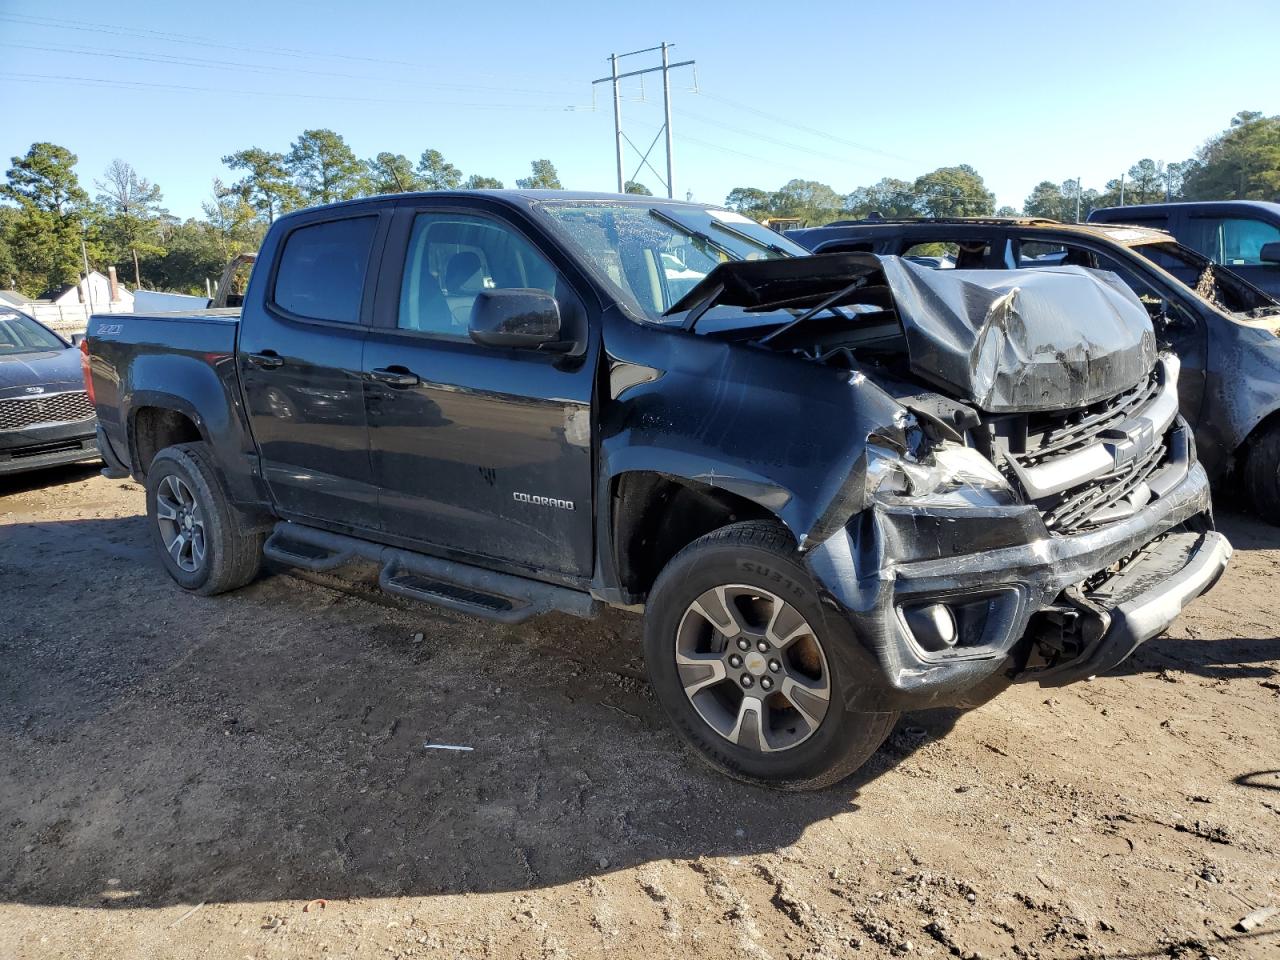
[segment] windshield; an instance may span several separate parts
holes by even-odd
[[[0,313],[0,356],[52,350],[63,350],[67,346],[57,336],[26,315],[14,312]]]
[[[542,203],[541,208],[590,262],[645,317],[659,323],[666,311],[719,264],[730,260],[751,260],[810,255],[807,250],[749,218],[727,211],[691,205],[576,201]]]

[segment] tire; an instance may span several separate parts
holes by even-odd
[[[1248,498],[1256,514],[1271,524],[1280,526],[1280,425],[1273,425],[1252,443],[1246,457],[1242,477]]]
[[[244,586],[255,578],[262,567],[264,534],[260,529],[247,528],[245,518],[229,503],[220,477],[205,443],[186,443],[162,449],[153,460],[146,474],[147,513],[152,537],[164,568],[183,589],[203,595],[214,595]],[[174,541],[174,534],[184,541],[178,546]]]
[[[671,722],[703,762],[732,777],[755,784],[789,790],[817,790],[840,781],[862,766],[887,738],[899,716],[895,713],[858,713],[844,707],[867,668],[854,648],[857,641],[847,620],[826,614],[814,583],[797,556],[791,536],[777,523],[753,521],[723,527],[686,546],[661,572],[649,596],[644,621],[645,660],[652,685]]]

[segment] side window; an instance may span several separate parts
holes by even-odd
[[[903,251],[901,256],[920,265],[941,269],[955,267],[959,253],[959,245],[953,242],[925,242],[912,244]]]
[[[1021,239],[1018,244],[1017,264],[1019,268],[1037,268],[1061,266],[1066,261],[1068,252],[1066,247],[1060,243],[1035,240]]]
[[[557,271],[524,238],[508,227],[493,220],[464,214],[424,213],[416,216],[411,230],[402,281],[397,326],[403,329],[467,338],[472,306],[482,289],[535,288],[555,294]]]
[[[1089,251],[1083,248],[1054,241],[1049,242],[1031,237],[1020,237],[1017,244],[1019,267],[1036,268],[1067,266],[1077,266],[1091,268],[1095,266],[1095,258]]]
[[[292,231],[285,239],[276,275],[272,301],[282,310],[304,318],[352,323],[358,323],[366,275],[377,218],[373,216],[363,216],[312,224]]]
[[[1179,239],[1186,245],[1217,263],[1222,263],[1221,221],[1215,218],[1199,217],[1189,217]]]
[[[1260,256],[1261,248],[1267,243],[1280,241],[1280,227],[1257,219],[1193,217],[1189,218],[1186,244],[1216,262],[1230,266],[1255,265],[1262,263]]]
[[[901,255],[918,264],[939,269],[953,268],[960,269],[1008,269],[1013,267],[1009,252],[1009,242],[998,236],[988,239],[975,239],[939,240],[910,244]]]

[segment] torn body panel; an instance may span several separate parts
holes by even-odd
[[[910,415],[891,396],[855,372],[812,364],[799,358],[713,338],[637,324],[620,315],[607,316],[606,343],[615,370],[642,367],[658,372],[632,379],[602,414],[600,424],[600,489],[605,492],[625,473],[643,471],[679,477],[736,494],[760,505],[782,521],[801,544],[806,542],[831,502],[849,498],[847,516],[866,505],[859,478],[865,475],[868,437],[884,434],[905,450]],[[859,489],[850,499],[851,484]]]

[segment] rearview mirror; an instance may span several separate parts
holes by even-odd
[[[1270,263],[1280,263],[1280,241],[1273,241],[1263,245],[1260,250],[1259,255],[1260,261]]]
[[[482,290],[477,296],[472,308],[469,324],[469,334],[475,342],[488,346],[515,348],[555,348],[561,346],[561,318],[558,303],[552,295],[543,290],[523,288]]]

